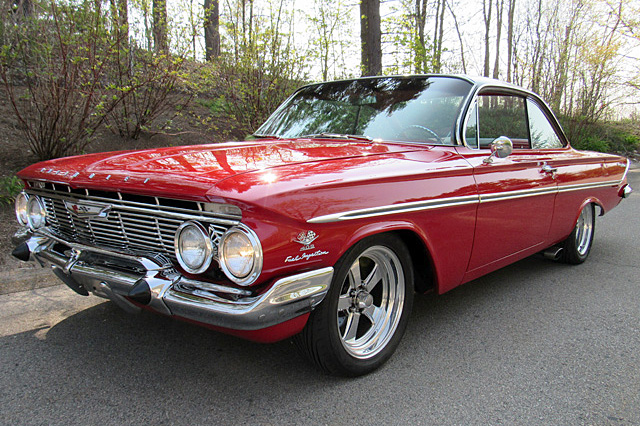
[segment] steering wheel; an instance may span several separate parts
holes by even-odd
[[[440,136],[434,131],[424,126],[416,124],[411,125],[407,126],[401,131],[401,135],[405,135],[406,137],[406,132],[411,129],[418,129],[422,131],[426,132],[433,136],[435,136],[436,139],[439,144],[443,144],[444,143]]]

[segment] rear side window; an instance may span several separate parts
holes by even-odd
[[[555,130],[544,113],[534,101],[527,99],[527,105],[528,109],[531,139],[532,148],[537,149],[547,149],[562,148],[563,145]]]
[[[523,97],[510,95],[480,95],[478,98],[478,139],[480,148],[488,148],[490,143],[497,138],[501,136],[507,136],[513,143],[514,149],[527,149],[531,147],[529,139],[529,129],[527,118],[525,99]]]

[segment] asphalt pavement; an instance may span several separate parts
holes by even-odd
[[[99,298],[78,296],[63,285],[0,295],[0,424],[93,425],[153,424],[160,425],[247,424],[251,425],[320,424],[532,425],[640,425],[640,169],[633,168],[629,179],[637,192],[610,213],[597,219],[595,244],[587,262],[578,266],[563,265],[534,256],[441,295],[417,295],[407,332],[397,352],[383,368],[367,376],[355,379],[332,378],[317,372],[298,355],[289,341],[263,346],[149,313],[131,316]]]

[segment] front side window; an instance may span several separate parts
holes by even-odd
[[[465,129],[465,139],[468,146],[472,148],[478,148],[477,116],[478,114],[477,102],[471,110],[467,122]]]
[[[509,95],[480,95],[478,98],[478,118],[479,148],[489,148],[490,143],[497,138],[501,136],[506,136],[512,141],[514,149],[526,149],[530,148],[529,134],[525,103],[524,97]]]
[[[532,148],[537,149],[547,149],[562,148],[563,144],[557,134],[547,117],[537,104],[528,98],[527,103],[527,107],[529,115],[529,119],[530,129]]]
[[[456,121],[463,103],[472,87],[471,83],[458,78],[435,77],[407,78],[390,77],[323,83],[302,88],[295,96],[277,110],[256,132],[256,136],[271,135],[287,138],[301,137],[326,133],[355,135],[390,141],[405,141],[441,144],[455,144],[454,133]]]

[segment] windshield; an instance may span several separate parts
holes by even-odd
[[[453,144],[453,134],[456,120],[463,102],[472,87],[471,83],[458,78],[433,76],[429,77],[388,77],[323,83],[302,88],[287,102],[280,107],[256,132],[256,136],[269,135],[285,138],[357,135],[375,139],[446,144]]]

